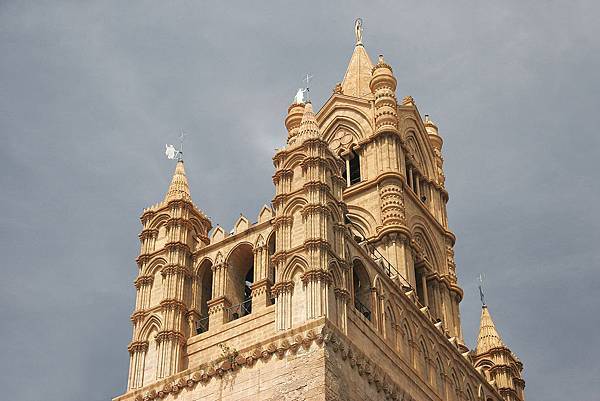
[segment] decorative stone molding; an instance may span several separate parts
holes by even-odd
[[[147,316],[148,312],[149,311],[143,310],[140,310],[133,312],[132,315],[131,314],[130,319],[134,324],[141,321]]]
[[[405,224],[406,219],[405,214],[405,208],[402,189],[400,183],[384,181],[379,191],[381,200],[381,207],[383,222],[384,225],[398,225]]]
[[[156,238],[158,235],[159,230],[155,228],[146,228],[148,229],[143,229],[139,235],[139,238],[141,241],[152,238]]]
[[[271,289],[271,292],[273,296],[277,296],[282,293],[286,293],[292,291],[294,287],[294,283],[292,281],[288,281],[286,282],[279,282],[273,285]]]
[[[324,282],[330,284],[333,282],[333,278],[330,272],[323,270],[312,270],[305,272],[302,276],[302,280],[304,284],[306,284],[311,281],[315,282],[317,281]]]
[[[134,283],[135,288],[139,290],[143,285],[149,285],[153,284],[154,276],[150,275],[143,275],[138,277],[137,277]]]
[[[191,253],[191,250],[188,244],[184,243],[180,241],[176,240],[176,241],[169,242],[164,245],[164,249],[168,251],[180,251],[184,252]]]
[[[269,286],[269,280],[267,279],[263,279],[252,284],[251,289],[252,298],[253,297],[261,296],[267,292],[268,292]]]
[[[175,395],[185,390],[192,390],[199,383],[206,383],[212,380],[220,380],[227,374],[243,368],[252,368],[259,359],[267,364],[274,357],[281,359],[288,355],[295,355],[300,348],[308,349],[314,344],[319,347],[325,347],[328,352],[336,353],[371,386],[387,400],[402,401],[411,400],[410,396],[388,377],[378,365],[355,347],[343,339],[343,335],[338,334],[336,328],[326,325],[319,331],[312,329],[305,332],[292,335],[276,340],[265,345],[245,352],[241,352],[233,358],[222,357],[207,363],[195,370],[184,372],[181,376],[155,383],[142,390],[135,396],[135,401],[151,401],[163,398],[170,394]]]
[[[349,291],[345,289],[341,288],[336,288],[335,287],[334,292],[335,297],[347,303],[351,298]]]
[[[183,266],[176,264],[168,264],[164,266],[163,266],[161,270],[161,274],[164,276],[170,275],[183,274],[189,276],[192,274]]]
[[[130,354],[137,352],[146,352],[149,346],[149,342],[147,341],[134,341],[130,343],[128,347],[128,352],[129,350]]]
[[[208,314],[211,315],[218,313],[230,307],[232,305],[231,304],[228,299],[223,296],[222,297],[216,298],[211,300],[207,302],[208,310]]]
[[[160,306],[164,309],[177,310],[183,312],[187,310],[186,304],[182,301],[177,299],[171,298],[167,298],[169,299],[164,299],[160,302]]]
[[[185,345],[186,343],[186,339],[184,334],[180,332],[171,330],[166,330],[159,332],[156,336],[156,341],[159,343],[165,341],[173,341],[177,342],[181,345]]]

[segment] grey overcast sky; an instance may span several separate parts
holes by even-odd
[[[456,253],[459,279],[466,295],[460,307],[466,342],[473,347],[480,311],[475,279],[481,271],[487,275],[487,301],[503,339],[524,362],[528,400],[597,400],[600,389],[600,360],[599,185],[597,121],[600,111],[600,1],[396,1],[328,2],[60,1],[21,2],[0,1],[0,267],[0,387],[5,400],[102,401],[123,393],[126,383],[134,291],[140,212],[163,198],[175,165],[164,158],[164,143],[177,141],[179,128],[187,130],[186,167],[194,200],[217,223],[229,229],[241,212],[254,220],[261,206],[273,197],[271,156],[287,135],[282,120],[305,72],[315,75],[311,88],[313,103],[319,109],[343,75],[353,49],[353,20],[360,15],[364,20],[364,43],[373,60],[383,52],[398,78],[398,98],[413,95],[422,115],[429,113],[443,136],[451,228],[457,235]]]

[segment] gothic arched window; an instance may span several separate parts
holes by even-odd
[[[354,151],[352,151],[349,156],[348,171],[348,180],[349,186],[360,182],[361,181],[360,162],[360,158],[358,154]]]

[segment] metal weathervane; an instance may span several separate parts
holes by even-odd
[[[483,289],[483,284],[485,279],[485,275],[484,274],[480,274],[479,277],[479,282],[480,284],[478,285],[482,306],[486,306],[484,294]]]
[[[169,160],[173,160],[173,159],[177,158],[178,162],[183,160],[183,146],[184,138],[186,135],[182,128],[182,130],[181,130],[180,131],[180,137],[179,135],[180,143],[180,147],[181,148],[177,149],[171,144],[166,144],[165,154]]]

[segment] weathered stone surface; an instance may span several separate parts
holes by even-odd
[[[193,203],[182,160],[178,162],[165,200],[143,211],[135,311],[132,315],[133,337],[129,346],[130,366],[127,391],[116,401],[283,400],[487,400],[523,401],[522,365],[500,339],[485,308],[477,354],[471,354],[463,343],[459,307],[463,292],[457,282],[453,247],[455,239],[447,224],[441,136],[436,125],[428,118],[422,121],[413,99],[407,96],[400,106],[396,100],[396,79],[382,55],[374,67],[368,57],[357,25],[357,45],[343,82],[315,116],[311,103],[296,102],[290,106],[286,120],[288,143],[273,156],[275,193],[271,207],[263,206],[255,224],[241,215],[228,234],[219,226],[209,235],[213,223]]]

